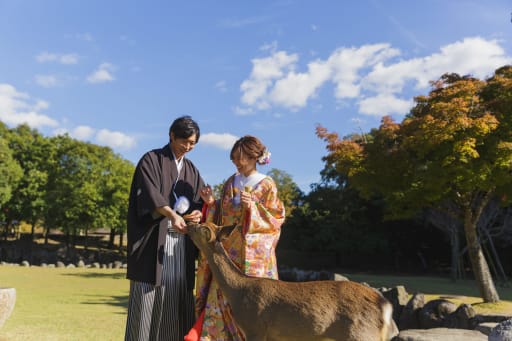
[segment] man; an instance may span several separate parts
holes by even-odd
[[[125,340],[163,340],[168,341],[181,340],[194,323],[194,298],[193,294],[195,262],[198,250],[186,234],[186,221],[200,222],[202,202],[199,192],[205,185],[197,169],[184,155],[194,148],[200,137],[200,130],[196,122],[189,116],[183,116],[174,121],[169,130],[169,142],[164,147],[147,152],[138,162],[133,178],[129,200],[128,217],[128,260],[127,278],[131,280]]]

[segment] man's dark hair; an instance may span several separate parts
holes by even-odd
[[[169,136],[172,132],[176,138],[188,138],[195,134],[196,136],[196,144],[199,140],[200,134],[200,130],[198,125],[190,116],[186,115],[178,118],[172,123],[169,129]]]

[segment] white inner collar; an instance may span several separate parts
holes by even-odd
[[[235,175],[234,184],[238,189],[242,191],[245,190],[245,187],[250,187],[251,189],[258,183],[266,177],[267,176],[261,173],[257,172],[247,176],[247,177],[242,174],[238,173]]]

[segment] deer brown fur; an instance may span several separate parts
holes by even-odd
[[[265,278],[250,277],[244,274],[231,260],[216,236],[220,234],[228,234],[227,229],[233,230],[233,226],[218,227],[213,224],[203,224],[188,226],[188,234],[205,256],[214,276],[231,307],[234,319],[245,335],[247,341],[280,341],[289,340],[300,341],[331,340],[356,341],[389,340],[399,332],[392,318],[392,306],[378,291],[356,282],[346,281],[287,282]]]

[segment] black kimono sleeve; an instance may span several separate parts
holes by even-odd
[[[137,217],[140,219],[147,215],[151,215],[157,207],[161,207],[169,204],[169,199],[162,192],[164,188],[163,183],[163,178],[161,167],[156,156],[148,152],[140,161],[135,172],[131,196],[133,195],[136,203],[136,207]]]
[[[137,166],[134,175],[130,192],[127,225],[128,244],[127,255],[128,267],[127,278],[144,282],[154,283],[157,281],[155,269],[157,258],[157,254],[165,227],[164,217],[159,215],[154,215],[155,208],[169,205],[169,201],[168,197],[170,180],[164,178],[162,169],[168,167],[162,167],[161,160],[163,160],[159,151],[151,151],[142,157]]]

